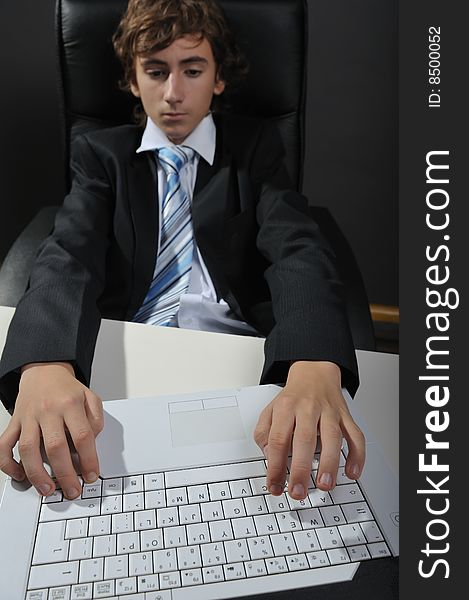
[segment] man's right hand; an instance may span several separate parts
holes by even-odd
[[[15,409],[9,424],[0,437],[0,469],[16,480],[20,481],[27,477],[41,495],[48,496],[55,490],[55,483],[45,469],[41,453],[41,436],[43,441],[46,454],[54,475],[67,498],[72,499],[78,497],[81,492],[81,486],[73,464],[67,436],[68,432],[79,457],[81,473],[86,483],[93,483],[99,476],[99,466],[94,437],[103,429],[103,412],[101,399],[76,379],[73,368],[69,363],[32,363],[23,367]],[[13,457],[13,449],[19,440],[20,464]]]

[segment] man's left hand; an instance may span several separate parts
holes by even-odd
[[[279,495],[284,492],[288,456],[291,451],[292,457],[288,487],[288,494],[295,499],[303,499],[307,496],[313,459],[316,448],[318,432],[321,440],[321,452],[316,484],[319,489],[327,491],[335,487],[343,436],[347,441],[349,449],[344,473],[351,479],[358,479],[363,469],[365,458],[365,439],[363,433],[352,418],[341,390],[341,375],[339,367],[332,362],[320,361],[297,361],[291,365],[286,383],[283,389],[265,408],[260,415],[254,435],[254,439],[267,457],[268,465],[266,486],[271,494]]]

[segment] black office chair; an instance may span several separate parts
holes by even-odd
[[[307,0],[220,0],[239,45],[248,58],[250,65],[249,76],[231,100],[232,112],[270,119],[276,123],[287,151],[287,169],[296,188],[301,191],[304,158],[307,37]],[[127,4],[126,0],[56,0],[56,38],[59,67],[59,89],[61,97],[65,156],[67,166],[71,142],[77,134],[99,128],[131,122],[136,99],[118,88],[118,83],[123,71],[114,54],[111,41],[112,35]],[[335,251],[346,290],[347,309],[356,348],[375,350],[375,340],[369,305],[361,274],[350,246],[326,207],[311,207],[311,212]],[[28,277],[38,246],[51,229],[57,207],[43,208],[22,233],[11,248],[0,271],[0,305],[15,306],[26,288]],[[67,190],[70,185],[68,167],[65,176]]]

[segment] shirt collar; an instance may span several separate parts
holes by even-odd
[[[210,112],[197,126],[184,141],[183,145],[191,147],[194,150],[211,165],[213,164],[215,152],[216,140],[216,127]],[[146,125],[139,148],[135,151],[138,153],[157,149],[162,147],[174,145],[157,125],[148,116]]]

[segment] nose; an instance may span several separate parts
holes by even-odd
[[[164,96],[164,100],[169,104],[174,104],[182,102],[183,98],[183,90],[181,78],[178,74],[170,73],[166,81],[165,91]]]

